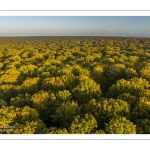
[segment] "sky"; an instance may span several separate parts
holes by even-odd
[[[139,36],[150,37],[150,16],[0,16],[0,36]]]

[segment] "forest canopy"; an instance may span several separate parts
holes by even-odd
[[[116,37],[0,37],[0,124],[0,133],[3,134],[149,134],[150,132],[150,38]]]

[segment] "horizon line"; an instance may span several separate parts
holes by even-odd
[[[127,37],[142,38],[150,38],[150,36],[146,36],[142,35],[144,36],[129,35],[128,36],[124,35],[3,35],[5,36],[0,36],[0,38],[5,37]]]

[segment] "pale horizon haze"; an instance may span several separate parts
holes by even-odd
[[[146,37],[150,37],[150,17],[148,16],[0,16],[0,36],[54,36],[125,36]]]

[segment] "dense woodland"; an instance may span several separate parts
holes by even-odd
[[[0,40],[0,134],[9,134],[150,134],[150,38],[113,37],[1,37]]]

